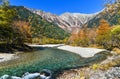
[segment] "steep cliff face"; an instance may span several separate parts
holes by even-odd
[[[42,11],[28,8],[27,9],[34,13],[38,14],[39,15],[44,19],[52,23],[56,24],[60,27],[65,30],[72,31],[76,29],[80,28],[86,23],[97,15],[98,13],[91,14],[87,14],[75,13],[65,13],[59,16],[54,14],[49,13]]]

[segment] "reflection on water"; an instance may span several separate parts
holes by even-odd
[[[90,58],[83,58],[78,55],[77,54],[62,50],[61,50],[54,48],[37,48],[37,51],[31,52],[22,53],[18,54],[19,58],[15,60],[13,60],[6,62],[0,64],[0,75],[4,75],[4,74],[20,76],[24,74],[22,73],[29,72],[33,73],[35,72],[39,72],[44,69],[48,69],[53,71],[66,69],[70,68],[74,68],[75,67],[89,65],[93,63],[97,62],[106,58],[106,54],[107,56],[108,52],[103,52],[95,55],[94,57]]]

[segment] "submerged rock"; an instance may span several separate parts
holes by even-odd
[[[40,74],[40,78],[43,79],[51,79],[52,75],[52,72],[50,70],[46,69],[45,69],[41,71]]]

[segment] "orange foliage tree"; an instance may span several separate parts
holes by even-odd
[[[74,32],[72,32],[72,34],[69,40],[70,44],[72,43],[73,45],[82,46],[88,46],[96,43],[96,38],[95,40],[96,36],[96,28],[90,28],[84,27],[78,30],[80,31],[76,33],[76,31]]]
[[[111,37],[110,36],[110,26],[106,20],[102,19],[100,22],[100,24],[97,30],[97,37],[96,38],[97,44],[102,46],[106,48],[109,47]]]
[[[15,34],[14,37],[15,35],[14,39],[14,43],[23,43],[27,41],[27,42],[31,42],[31,36],[32,38],[31,34],[32,36],[31,30],[31,26],[29,26],[29,23],[24,21],[15,21],[14,20],[13,25],[12,27]]]

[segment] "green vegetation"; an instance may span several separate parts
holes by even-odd
[[[68,39],[68,43],[72,45],[81,46],[85,47],[94,46],[107,49],[110,50],[114,49],[115,48],[119,48],[120,50],[120,40],[119,42],[120,38],[120,27],[118,24],[116,27],[116,25],[112,27],[110,25],[106,20],[102,19],[100,22],[100,26],[99,24],[98,28],[82,28],[78,34],[74,34],[73,32],[72,36]]]
[[[90,47],[92,46],[100,48],[104,48],[110,50],[115,49],[113,48],[120,49],[120,25],[119,27],[120,23],[120,3],[114,3],[112,4],[108,4],[105,9],[104,11],[99,14],[94,18],[84,25],[84,27],[80,29],[79,33],[77,34],[73,32],[71,36],[68,40],[67,44],[73,45],[76,46]]]
[[[106,7],[108,8],[106,9],[102,12],[97,15],[97,16],[92,19],[87,23],[86,24],[87,26],[91,28],[92,27],[97,26],[97,28],[100,24],[100,22],[103,18],[104,19],[107,21],[108,21],[108,22],[111,26],[115,25],[119,25],[120,23],[119,19],[120,17],[120,3],[116,3],[112,4],[109,5],[108,3]],[[117,6],[117,7],[116,8],[116,6]]]
[[[46,38],[48,38],[48,40],[51,39],[58,40],[62,40],[69,36],[69,33],[65,31],[56,25],[52,23],[47,22],[46,20],[42,19],[42,17],[29,11],[29,10],[22,6],[14,6],[10,8],[16,9],[17,13],[17,18],[14,19],[23,21],[28,22],[31,27],[32,37],[33,39],[37,39],[36,38],[40,40],[41,39],[42,40]]]
[[[8,42],[12,40],[14,33],[12,28],[11,25],[12,20],[15,16],[15,11],[12,9],[10,9],[8,4],[7,3],[6,1],[5,3],[1,4],[0,9],[0,20],[1,18],[0,23],[0,41],[4,41]]]
[[[116,25],[118,26],[114,26],[114,27],[111,31],[111,38],[113,43],[112,43],[114,47],[120,48],[120,25]]]
[[[110,46],[110,42],[111,38],[110,33],[110,26],[107,21],[103,20],[100,21],[100,26],[98,28],[96,33],[97,33],[96,39],[96,43],[101,46],[105,48],[109,48]]]
[[[62,29],[56,25],[52,23],[50,23],[43,19],[38,15],[31,12],[24,7],[22,6],[11,6],[9,5],[9,1],[7,0],[6,1],[2,1],[0,6],[0,20],[1,18],[0,23],[0,42],[4,42],[5,44],[5,42],[11,44],[11,43],[18,44],[22,44],[27,42],[28,43],[36,43],[40,44],[53,43],[63,43],[65,38],[68,37],[69,37],[70,34]],[[37,40],[37,41],[35,40],[36,38]],[[41,41],[42,40],[44,41]]]

